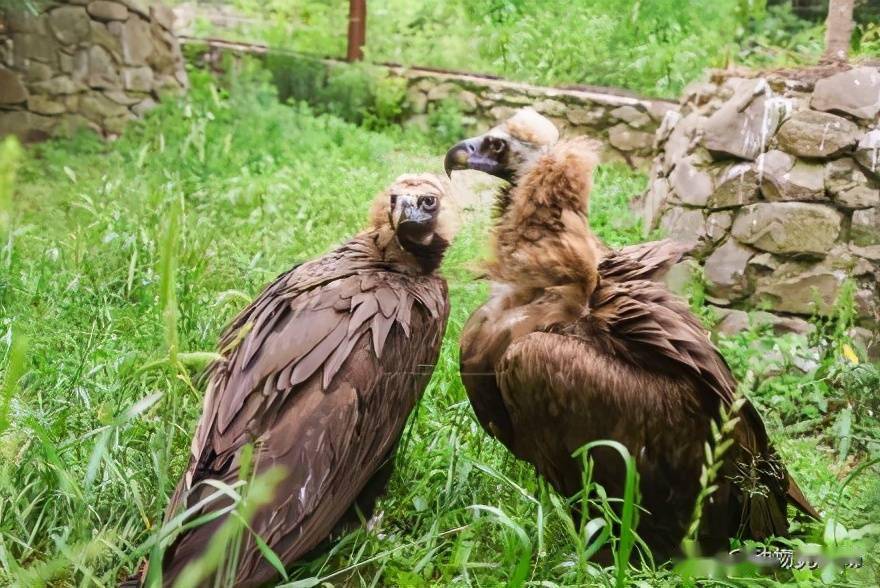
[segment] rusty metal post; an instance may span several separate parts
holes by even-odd
[[[363,59],[363,47],[365,43],[366,31],[366,17],[367,13],[366,0],[349,0],[350,7],[348,33],[347,61],[351,62],[355,61],[359,61]]]

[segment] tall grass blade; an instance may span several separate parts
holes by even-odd
[[[166,223],[165,231],[160,244],[159,274],[160,278],[160,307],[165,328],[165,343],[172,365],[176,365],[179,342],[177,327],[178,313],[178,307],[176,295],[176,256],[180,225],[180,218],[181,212],[179,203],[175,201],[171,206]]]
[[[638,476],[634,459],[625,446],[618,442],[611,440],[602,440],[588,443],[573,454],[587,456],[591,449],[598,447],[608,447],[618,452],[625,464],[626,475],[620,519],[620,536],[618,546],[614,554],[615,560],[615,587],[622,588],[626,585],[630,557],[635,541],[635,530],[636,498]]]
[[[13,195],[16,175],[22,156],[22,149],[15,135],[9,135],[0,144],[0,247],[6,249],[6,262],[7,268],[11,257],[13,212],[14,214]]]
[[[469,508],[475,511],[482,511],[491,514],[495,520],[514,532],[514,534],[518,541],[520,549],[516,564],[507,582],[508,587],[518,588],[524,584],[529,574],[530,562],[532,551],[532,546],[528,536],[521,526],[516,523],[505,513],[500,508],[484,505],[474,505]]]
[[[19,381],[26,371],[27,339],[22,333],[13,328],[11,335],[11,344],[8,356],[8,361],[5,375],[0,393],[0,435],[10,426],[9,417],[12,399],[18,387]]]

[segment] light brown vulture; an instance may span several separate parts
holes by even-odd
[[[446,282],[435,274],[452,234],[445,179],[427,174],[400,176],[374,203],[370,228],[324,256],[291,269],[272,282],[229,326],[218,345],[225,357],[211,367],[202,415],[192,442],[190,463],[168,507],[167,516],[194,505],[217,490],[204,482],[215,479],[232,485],[238,478],[242,447],[252,443],[257,474],[277,465],[285,472],[270,504],[260,509],[249,525],[289,567],[328,538],[342,521],[354,518],[354,504],[368,517],[377,496],[384,488],[392,471],[395,450],[407,419],[425,389],[438,356],[449,308]],[[188,564],[201,556],[213,534],[225,520],[225,516],[181,534],[166,551],[163,561],[163,583],[170,586]],[[262,556],[251,534],[244,532],[235,586],[259,586],[278,578],[275,568]],[[230,502],[219,500],[204,510],[218,510]]]
[[[470,316],[461,336],[461,375],[476,416],[484,428],[518,457],[531,463],[560,493],[571,497],[582,488],[582,462],[571,454],[590,441],[609,439],[622,443],[635,458],[640,478],[641,515],[637,531],[659,561],[675,556],[689,524],[699,490],[705,443],[711,440],[710,424],[735,398],[736,384],[730,370],[685,302],[649,278],[676,256],[675,246],[664,243],[612,253],[591,233],[586,217],[596,157],[593,146],[583,138],[558,142],[553,124],[528,108],[484,135],[458,143],[446,155],[446,170],[472,168],[510,180],[511,186],[500,192],[492,238],[492,258],[486,270],[493,286],[490,299]],[[726,549],[730,537],[763,538],[788,534],[787,502],[812,516],[818,516],[788,473],[771,445],[758,412],[746,402],[717,482],[719,487],[705,507],[698,538],[705,553]],[[624,471],[622,459],[608,448],[593,449],[594,478],[612,496],[622,496]]]

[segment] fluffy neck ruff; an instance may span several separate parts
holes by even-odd
[[[427,244],[423,244],[407,240],[398,240],[402,249],[411,255],[419,266],[422,272],[426,274],[431,273],[438,269],[442,261],[449,242],[438,234],[434,234],[432,238]]]
[[[593,172],[597,159],[592,143],[582,138],[559,143],[538,159],[532,167],[499,201],[500,216],[493,231],[493,251],[495,258],[488,266],[489,277],[522,288],[552,291],[580,309],[588,301],[598,282],[598,262],[600,255],[595,238],[587,226],[586,217]]]
[[[399,239],[391,227],[387,226],[372,230],[369,234],[382,262],[389,265],[394,271],[409,274],[429,274],[437,270],[441,263],[449,242],[444,238],[436,233],[428,243],[422,244],[411,241]]]

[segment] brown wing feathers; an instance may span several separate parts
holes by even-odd
[[[250,525],[288,565],[326,539],[364,488],[370,487],[370,502],[387,482],[388,462],[410,413],[432,373],[419,367],[436,363],[448,311],[446,283],[427,272],[418,257],[405,251],[387,224],[387,215],[379,215],[380,226],[359,236],[323,257],[296,267],[278,278],[232,322],[219,343],[225,357],[210,368],[204,411],[193,440],[191,460],[168,508],[169,516],[212,493],[199,482],[210,477],[230,483],[238,478],[238,455],[245,443],[254,443],[257,473],[279,464],[285,472],[273,502],[259,511]],[[163,566],[165,584],[170,584],[192,559],[198,558],[223,518],[182,533],[167,551]],[[248,535],[243,542],[236,586],[256,586],[278,575]],[[404,176],[406,190],[417,190],[423,176]],[[442,255],[445,239],[430,254]],[[432,195],[438,186],[428,181]]]

